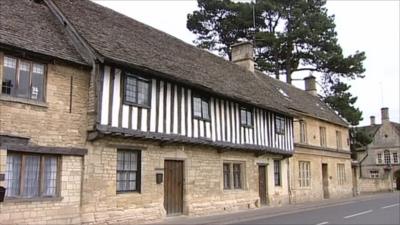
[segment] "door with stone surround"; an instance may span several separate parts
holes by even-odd
[[[324,199],[328,199],[329,197],[329,184],[328,169],[328,165],[325,163],[323,163],[322,166],[322,177],[323,191],[323,195]]]
[[[259,190],[260,204],[262,205],[266,205],[268,204],[267,197],[267,185],[266,170],[266,166],[264,165],[259,165]]]
[[[164,165],[164,174],[165,178],[164,183],[164,205],[166,212],[168,216],[181,215],[183,211],[183,161],[173,160],[165,160]]]

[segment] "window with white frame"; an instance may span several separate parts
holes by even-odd
[[[337,149],[342,149],[342,135],[340,131],[336,131],[336,141]]]
[[[337,172],[338,184],[341,185],[345,184],[346,179],[345,170],[345,165],[343,164],[337,164]]]
[[[240,162],[224,162],[223,165],[223,182],[224,188],[225,190],[234,189],[243,189],[244,169],[244,163]]]
[[[279,160],[275,160],[273,161],[274,163],[274,182],[275,186],[281,186],[281,161]]]
[[[309,187],[311,183],[311,171],[310,162],[308,161],[299,161],[299,186],[302,187]]]
[[[396,164],[398,164],[399,163],[398,156],[397,152],[393,152],[392,155],[393,159],[393,163]]]
[[[382,153],[377,153],[377,164],[382,164],[383,160],[382,162]]]
[[[117,150],[117,172],[116,187],[117,193],[126,192],[140,192],[140,176],[141,168],[140,151],[128,150]]]
[[[379,178],[379,171],[377,170],[373,170],[369,171],[370,173],[370,178]]]
[[[384,153],[384,162],[387,166],[388,165],[391,163],[391,158],[390,151],[389,150],[385,150]]]
[[[44,101],[44,94],[45,72],[45,65],[27,60],[23,60],[18,58],[7,56],[3,56],[3,76],[1,92],[2,94],[20,98],[30,99],[38,101]]]
[[[302,120],[301,119],[299,123],[300,125],[300,143],[307,143],[307,131],[306,122]]]
[[[13,198],[23,198],[46,197],[54,197],[58,195],[58,184],[59,180],[58,169],[59,159],[57,156],[49,155],[34,154],[16,153],[8,152],[7,157],[5,180],[7,189],[6,190],[6,197]]]

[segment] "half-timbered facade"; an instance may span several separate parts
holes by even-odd
[[[206,143],[217,146],[231,146],[236,148],[249,146],[253,149],[263,150],[268,148],[272,151],[290,153],[293,149],[293,122],[292,117],[246,104],[242,104],[236,101],[221,97],[216,97],[204,92],[196,90],[180,84],[145,76],[139,72],[125,71],[114,67],[104,66],[101,75],[102,79],[101,90],[100,129],[113,131],[128,132],[140,132],[144,135],[159,139],[177,138],[183,141]]]

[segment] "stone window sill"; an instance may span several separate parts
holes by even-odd
[[[5,198],[4,202],[2,202],[3,204],[12,203],[22,203],[27,202],[25,203],[34,202],[54,202],[63,200],[63,197],[47,197],[49,198],[41,197],[38,197],[34,198]]]
[[[47,108],[48,106],[48,104],[44,102],[39,102],[34,100],[21,98],[14,97],[6,95],[0,94],[0,101],[14,102],[17,103],[25,104],[30,105]]]

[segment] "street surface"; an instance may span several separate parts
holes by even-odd
[[[264,207],[257,209],[240,211],[200,217],[183,216],[175,217],[170,217],[157,223],[162,225],[171,224],[184,224],[191,225],[210,224],[214,225],[221,224],[235,224],[242,225],[246,224],[250,225],[254,224],[307,224],[311,225],[342,224],[395,224],[400,225],[400,220],[399,216],[400,212],[400,191],[390,193],[382,193],[366,195],[342,199],[330,199],[317,202],[291,205],[279,207]]]
[[[362,201],[355,201],[350,203],[342,204],[339,203],[332,206],[300,212],[265,218],[258,218],[254,220],[250,219],[236,223],[229,223],[232,224],[311,224],[315,225],[334,224],[400,224],[399,192],[384,195],[380,198]]]

